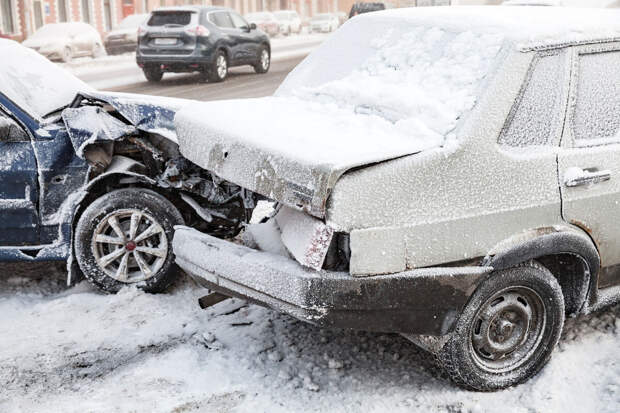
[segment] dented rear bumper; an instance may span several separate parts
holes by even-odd
[[[177,227],[174,239],[174,249],[177,263],[202,286],[227,295],[241,298],[285,312],[301,320],[323,327],[350,328],[371,331],[434,335],[443,335],[451,331],[458,315],[473,291],[478,280],[492,269],[488,267],[457,267],[418,269],[395,274],[360,277],[354,277],[345,272],[317,271],[303,267],[292,259],[280,255],[264,252],[207,235],[186,227]]]

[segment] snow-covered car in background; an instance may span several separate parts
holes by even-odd
[[[289,35],[295,33],[300,34],[302,27],[302,23],[300,18],[297,12],[293,10],[281,10],[277,11],[274,11],[273,14],[278,21],[280,34]]]
[[[178,264],[205,286],[224,295],[245,297],[319,326],[401,333],[436,354],[456,383],[475,390],[495,390],[520,383],[537,373],[548,361],[562,331],[565,316],[587,313],[618,301],[620,294],[620,135],[620,12],[605,10],[537,8],[404,8],[356,16],[294,70],[273,97],[205,103],[180,110],[175,120],[182,154],[216,175],[279,202],[276,214],[263,224],[249,226],[244,245],[221,240],[185,227],[175,232],[174,249]],[[278,113],[280,121],[273,123],[270,113]]]
[[[60,60],[64,62],[69,62],[75,57],[87,56],[98,57],[105,55],[105,50],[100,35],[94,27],[86,23],[78,22],[73,22],[69,23],[60,23],[46,24],[40,28],[26,40],[21,44],[36,51],[51,60]]]
[[[138,43],[138,29],[146,20],[150,14],[134,14],[128,16],[113,30],[107,33],[104,40],[105,48],[108,54],[116,54],[126,52],[135,51]]]
[[[183,223],[199,226],[219,236],[234,236],[249,218],[254,199],[238,186],[221,181],[188,161],[179,153],[173,121],[176,110],[194,102],[133,95],[99,93],[50,61],[10,40],[0,40],[0,55],[12,58],[0,60],[0,222],[0,261],[69,261],[69,282],[74,281],[81,273],[102,289],[113,293],[125,285],[132,284],[151,292],[163,291],[179,275],[171,249],[173,227]]]
[[[244,16],[248,22],[253,23],[261,30],[271,37],[276,37],[279,33],[279,24],[277,20],[273,14],[269,12],[255,12],[253,13],[249,13]]]
[[[309,26],[309,32],[319,32],[324,33],[331,32],[335,30],[339,27],[339,20],[337,16],[333,14],[329,13],[322,13],[314,16],[310,19]]]

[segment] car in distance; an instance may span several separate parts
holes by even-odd
[[[21,44],[36,51],[51,60],[59,60],[65,62],[70,62],[74,57],[91,56],[95,58],[105,55],[105,50],[100,35],[94,27],[86,23],[76,22],[69,23],[54,23],[44,25],[29,37]]]
[[[364,2],[361,2],[353,4],[349,14],[349,18],[353,17],[360,14],[378,11],[385,10],[386,8],[385,3],[375,2],[366,3]]]
[[[0,60],[0,242],[0,261],[68,261],[70,284],[84,276],[101,289],[112,293],[127,285],[134,285],[148,292],[163,292],[180,274],[172,256],[171,244],[174,225],[187,224],[203,226],[206,231],[226,237],[234,236],[246,221],[254,201],[239,187],[220,180],[194,165],[179,154],[173,120],[176,110],[192,101],[177,100],[125,94],[117,95],[97,92],[57,65],[13,41],[0,39],[0,54],[12,58]]]
[[[225,242],[190,228],[178,228],[173,241],[178,264],[205,286],[226,296],[245,297],[319,326],[401,333],[435,354],[455,382],[469,389],[488,391],[515,385],[535,375],[547,363],[560,337],[565,316],[589,313],[620,300],[620,221],[616,218],[620,199],[620,93],[620,12],[610,10],[518,7],[434,8],[397,9],[361,15],[351,20],[292,71],[273,97],[205,103],[181,109],[176,116],[181,154],[219,177],[278,202],[276,213],[257,230],[251,224],[242,243]],[[269,113],[287,114],[275,123]]]
[[[115,29],[107,33],[104,39],[105,48],[107,53],[110,55],[126,52],[135,51],[137,46],[138,38],[138,29],[146,20],[149,15],[147,14],[135,14],[125,17]]]
[[[185,6],[179,7],[160,8],[152,12],[139,32],[136,59],[138,66],[142,68],[147,81],[159,82],[165,72],[200,72],[208,81],[221,82],[227,77],[229,68],[235,66],[252,65],[257,73],[266,73],[270,66],[271,48],[269,38],[253,24],[248,22],[236,12],[228,8],[214,7]]]
[[[331,13],[322,13],[314,16],[310,19],[309,26],[309,32],[317,32],[324,33],[331,32],[335,30],[339,27],[339,20],[337,16]]]
[[[279,25],[279,32],[285,35],[289,35],[293,33],[299,34],[302,29],[302,23],[300,18],[297,12],[293,10],[281,10],[279,11],[274,11],[273,14],[277,20]]]
[[[277,19],[272,13],[268,12],[256,12],[252,13],[245,14],[245,18],[248,22],[253,23],[262,31],[266,33],[269,37],[273,37],[277,36],[280,32],[280,26]]]

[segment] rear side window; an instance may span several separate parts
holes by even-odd
[[[209,15],[209,20],[218,27],[223,28],[232,28],[234,27],[231,19],[228,13],[229,12],[214,12]]]
[[[620,142],[620,51],[585,54],[579,55],[575,109],[572,124],[576,146],[589,146]]]
[[[235,13],[230,13],[230,16],[232,20],[235,27],[238,28],[246,28],[248,27],[248,23],[239,15]]]
[[[167,25],[184,26],[189,25],[191,21],[191,17],[192,13],[185,11],[170,11],[166,12],[157,12],[152,15],[148,21],[147,26],[163,26]]]
[[[559,126],[563,115],[562,110],[563,105],[562,100],[565,83],[565,53],[561,52],[556,54],[542,55],[535,57],[519,97],[512,109],[498,141],[500,145],[520,147],[554,145],[555,137],[559,137]]]

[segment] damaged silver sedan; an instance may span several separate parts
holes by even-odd
[[[235,236],[249,218],[257,198],[253,193],[217,178],[189,161],[179,152],[173,120],[177,110],[194,102],[188,101],[96,92],[67,72],[30,50],[10,40],[0,40],[0,55],[11,57],[0,62],[0,261],[69,261],[69,283],[84,276],[104,290],[114,292],[126,285],[133,284],[149,292],[161,292],[180,274],[172,255],[172,237],[174,225],[192,225],[210,234],[223,238]]]

